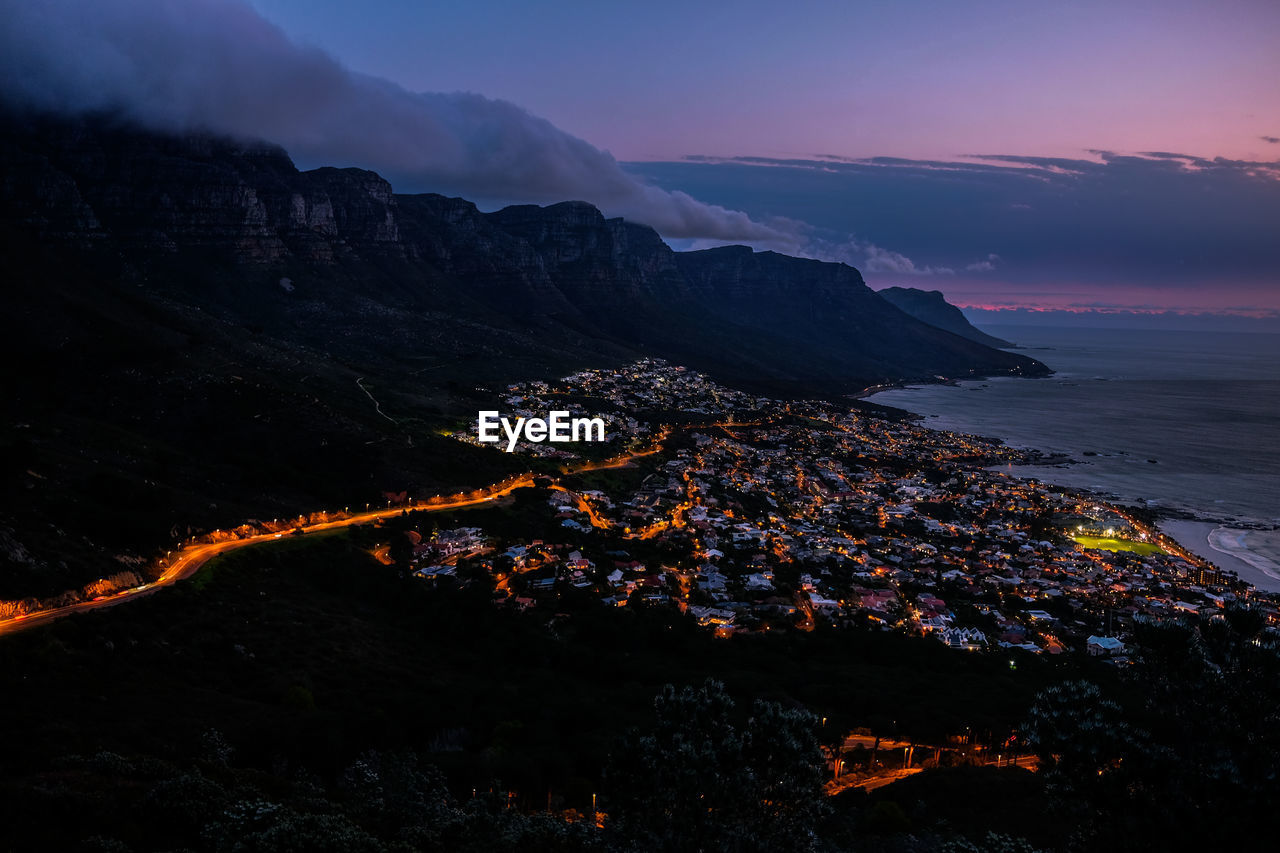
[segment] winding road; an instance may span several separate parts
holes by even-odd
[[[207,543],[189,544],[181,548],[171,560],[162,561],[163,573],[155,581],[112,594],[64,606],[40,610],[0,620],[0,635],[14,633],[48,623],[74,613],[111,607],[147,596],[178,581],[192,576],[214,557],[239,549],[261,544],[291,535],[297,530],[310,533],[367,523],[398,515],[404,511],[440,511],[478,505],[504,497],[519,488],[532,485],[536,474],[527,473],[514,478],[475,490],[446,497],[415,502],[409,506],[400,505],[351,515],[293,528],[287,532],[271,532]],[[568,474],[625,467],[634,460],[660,452],[669,432],[662,432],[648,449],[629,452],[599,462],[586,462],[563,471]]]
[[[41,610],[0,621],[0,636],[48,623],[73,613],[115,606],[153,593],[180,580],[191,577],[212,558],[231,551],[260,544],[293,535],[296,530],[311,533],[366,523],[398,515],[406,510],[442,511],[481,504],[505,496],[518,488],[532,485],[533,475],[527,474],[512,480],[438,501],[421,502],[411,506],[400,506],[343,516],[337,519],[292,528],[289,532],[272,532],[208,543],[186,545],[169,561],[162,562],[165,571],[153,582],[105,596],[60,607]]]

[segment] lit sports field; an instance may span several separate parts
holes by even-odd
[[[1079,535],[1073,538],[1075,542],[1085,548],[1113,551],[1130,551],[1142,555],[1161,553],[1162,549],[1155,544],[1124,539],[1107,537],[1096,537]]]

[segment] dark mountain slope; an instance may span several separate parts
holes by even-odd
[[[184,300],[247,317],[287,320],[281,311],[343,330],[361,315],[352,304],[380,312],[427,308],[519,331],[545,318],[634,349],[703,352],[693,366],[717,365],[722,372],[742,358],[762,355],[779,379],[837,381],[849,387],[896,379],[1038,370],[1034,362],[942,336],[889,306],[850,267],[734,248],[679,255],[646,226],[606,219],[593,206],[573,201],[546,207],[520,206],[486,214],[463,200],[430,195],[399,196],[376,174],[360,170],[323,168],[300,174],[278,147],[206,138],[172,139],[105,124],[28,119],[11,122],[4,140],[6,218],[51,245],[98,251],[145,273],[175,261],[222,267],[234,281],[195,289],[173,281]],[[761,353],[757,335],[791,340],[784,353]],[[679,336],[690,330],[718,343],[714,351]],[[282,276],[293,279],[287,300],[272,286]]]
[[[1014,344],[981,331],[971,324],[960,309],[946,301],[944,295],[938,291],[926,291],[914,288],[891,287],[877,291],[879,296],[920,321],[991,347],[1012,347]]]
[[[773,363],[807,363],[807,379],[832,382],[849,381],[853,374],[891,380],[907,377],[961,376],[973,373],[1033,373],[1043,369],[1038,363],[998,351],[923,323],[888,305],[865,285],[857,270],[848,266],[790,257],[772,252],[753,253],[743,246],[676,254],[677,263],[706,304],[739,327],[750,328],[775,344],[765,350]],[[813,358],[814,351],[831,355]]]
[[[74,122],[12,115],[0,123],[0,231],[6,310],[0,314],[6,417],[0,425],[0,598],[56,591],[119,569],[118,555],[149,556],[189,528],[202,528],[380,499],[383,491],[426,494],[499,477],[522,462],[438,436],[441,427],[458,428],[496,400],[492,389],[510,380],[658,354],[771,393],[845,393],[882,380],[1044,370],[1030,359],[986,349],[914,321],[873,294],[852,268],[733,248],[685,255],[672,252],[650,228],[614,219],[578,202],[484,213],[468,201],[433,195],[397,196],[380,176],[358,169],[297,170],[277,146],[211,138],[162,137],[103,120]]]

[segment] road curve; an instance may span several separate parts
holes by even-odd
[[[60,607],[36,611],[0,621],[0,636],[39,626],[74,613],[116,606],[151,594],[160,589],[193,575],[213,557],[235,550],[260,544],[290,535],[292,531],[288,533],[272,532],[218,542],[187,545],[180,549],[159,578],[153,582],[105,596]],[[515,489],[532,485],[535,475],[528,473],[500,483],[452,496],[441,501],[429,500],[409,506],[399,506],[345,516],[341,518],[294,528],[310,533],[366,523],[398,515],[405,511],[440,511],[482,504],[510,494]],[[567,474],[624,467],[635,459],[659,453],[669,432],[663,432],[648,450],[630,452],[599,462],[586,462],[563,471]]]
[[[292,531],[278,533],[272,532],[218,542],[188,545],[182,548],[166,567],[162,575],[156,581],[110,595],[61,607],[42,610],[0,621],[0,636],[48,623],[73,613],[110,607],[149,595],[162,588],[193,575],[214,556],[292,535]],[[466,507],[488,502],[509,494],[517,488],[530,485],[533,475],[525,475],[513,481],[466,493],[462,496],[443,501],[411,506],[399,506],[347,516],[339,519],[302,526],[303,533],[311,533],[365,523],[399,515],[406,510],[438,511]]]

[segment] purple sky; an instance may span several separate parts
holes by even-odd
[[[355,66],[425,90],[470,90],[513,101],[626,161],[678,161],[692,155],[812,162],[820,156],[950,161],[975,153],[1099,160],[1098,152],[1168,152],[1249,162],[1280,162],[1280,3],[1265,0],[1053,2],[985,0],[979,2],[605,3],[534,4],[478,2],[445,11],[442,4],[381,3],[376,16],[354,16],[341,4],[318,10],[305,0],[254,0],[257,7],[295,36],[324,47]],[[1063,269],[1057,254],[1021,253],[996,233],[974,240],[969,252],[929,253],[944,229],[920,198],[915,217],[925,234],[906,236],[911,221],[885,228],[872,213],[843,221],[823,214],[834,208],[880,207],[892,192],[849,180],[806,198],[769,191],[768,184],[786,182],[795,170],[755,176],[761,192],[743,193],[738,176],[706,163],[682,168],[638,167],[644,177],[752,215],[790,217],[848,234],[859,249],[843,254],[876,286],[895,284],[941,289],[960,304],[1115,311],[1124,309],[1273,314],[1280,306],[1274,256],[1237,262],[1242,248],[1229,239],[1200,264],[1177,259],[1187,277],[1140,260],[1166,249],[1148,235],[1130,234],[1135,258],[1114,259],[1084,250],[1090,267]],[[1205,188],[1184,179],[1182,189],[1148,189],[1153,211],[1126,210],[1127,217],[1163,218],[1169,203],[1193,205]],[[1251,195],[1226,201],[1256,221],[1280,211]],[[1136,187],[1117,167],[1109,191],[1130,198]],[[902,256],[916,269],[876,260],[880,249]],[[1046,229],[1071,229],[1071,222],[1056,215],[1044,216]],[[1024,246],[1049,242],[1019,229]],[[1192,219],[1177,234],[1207,230]]]
[[[678,249],[733,242],[855,264],[873,287],[899,285],[938,289],[960,304],[1098,311],[1199,311],[1280,316],[1280,3],[1270,0],[871,2],[651,2],[643,5],[590,2],[325,2],[310,0],[0,0],[0,100],[71,112],[113,110],[159,130],[207,130],[280,142],[301,167],[359,165],[385,174],[399,191],[460,194],[486,206],[579,199],[656,228]]]
[[[673,159],[689,154],[941,158],[992,152],[1075,157],[1090,149],[1181,152],[1238,159],[1276,159],[1276,151],[1259,137],[1280,135],[1280,4],[1269,0],[1048,1],[1040,0],[767,2],[532,3],[479,1],[464,3],[380,2],[353,4],[290,0],[253,0],[254,6],[296,38],[323,47],[355,68],[425,91],[471,91],[514,102],[625,160]]]

